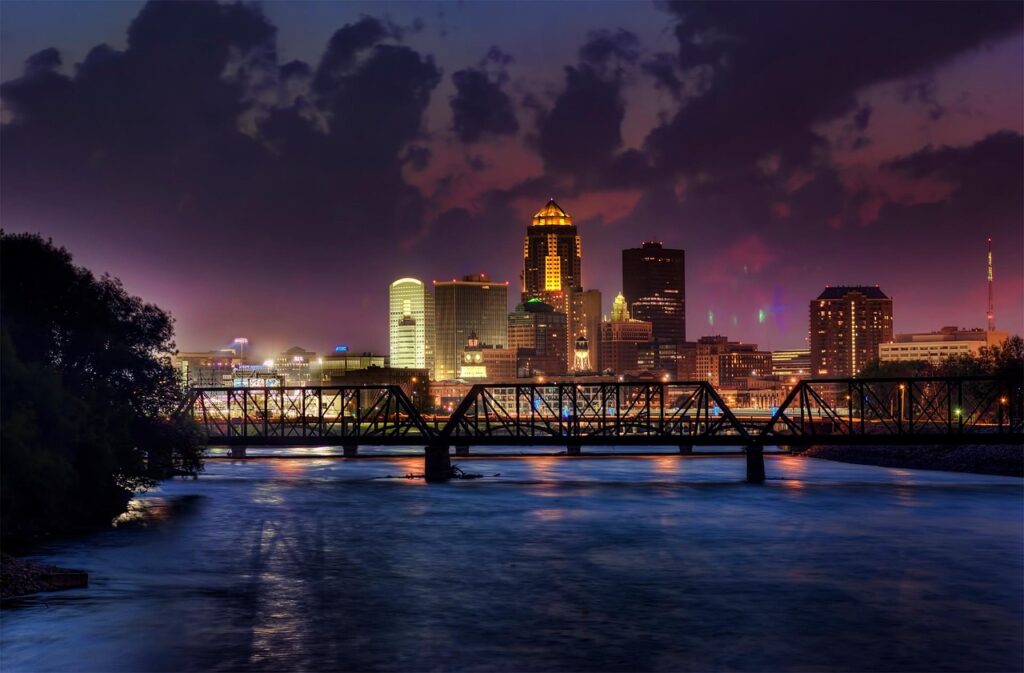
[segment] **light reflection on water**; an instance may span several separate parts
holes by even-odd
[[[1022,479],[885,469],[780,456],[767,459],[768,484],[744,485],[742,458],[473,459],[456,462],[485,479],[436,486],[397,477],[422,471],[422,458],[407,458],[366,460],[276,459],[211,463],[200,480],[166,482],[115,529],[54,545],[39,556],[46,561],[91,572],[89,589],[36,596],[0,613],[0,668],[6,671],[282,670],[1021,670],[1024,665],[1024,564]]]

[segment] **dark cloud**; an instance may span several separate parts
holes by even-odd
[[[502,87],[508,78],[505,69],[513,59],[497,47],[492,46],[478,68],[468,68],[454,72],[452,78],[456,93],[449,99],[452,113],[452,129],[461,142],[468,144],[477,142],[486,135],[513,135],[520,129],[512,100]]]
[[[584,183],[596,188],[610,186],[611,176],[627,165],[634,166],[645,161],[636,155],[617,156],[622,144],[621,128],[626,108],[623,92],[625,81],[625,67],[636,62],[639,56],[637,37],[628,31],[620,29],[614,31],[593,31],[579,51],[580,64],[565,68],[565,86],[556,98],[552,107],[539,115],[537,146],[547,170],[557,174],[574,174]]]
[[[639,40],[635,34],[624,29],[620,28],[613,31],[605,30],[592,31],[579,51],[580,60],[594,66],[603,66],[610,63],[618,65],[622,65],[635,63],[639,57]]]
[[[1021,30],[1022,5],[1018,3],[761,3],[727,2],[670,5],[671,11],[678,17],[679,65],[680,69],[710,68],[713,73],[708,90],[682,107],[669,122],[651,132],[646,146],[663,169],[687,172],[709,171],[717,173],[753,163],[777,152],[787,165],[807,164],[824,142],[814,130],[814,124],[844,115],[857,107],[856,92],[873,83],[912,76],[989,40]]]
[[[32,59],[23,76],[4,83],[0,90],[10,121],[2,126],[4,188],[3,218],[10,227],[33,229],[39,221],[68,245],[88,248],[90,240],[132,245],[133,257],[156,259],[170,246],[180,251],[173,263],[181,278],[213,278],[229,259],[259,265],[274,262],[277,273],[247,276],[248,291],[264,297],[267,307],[287,302],[278,274],[300,283],[316,269],[328,269],[363,261],[367,250],[381,250],[381,236],[396,242],[420,229],[426,198],[403,178],[404,169],[423,170],[431,156],[423,141],[423,114],[442,75],[432,59],[394,41],[394,30],[368,17],[335,32],[315,70],[302,62],[278,64],[274,28],[255,6],[204,2],[146,4],[131,25],[125,50],[95,46],[70,77],[54,70],[58,55],[50,50]],[[319,305],[360,300],[352,294],[338,300],[336,285],[308,279],[304,293]],[[204,284],[205,297],[243,292],[224,283]],[[384,287],[392,270],[375,263],[367,270]],[[224,322],[252,309],[245,304],[225,304]],[[293,330],[316,332],[316,321],[299,316]]]

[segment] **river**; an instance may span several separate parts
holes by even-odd
[[[786,456],[768,456],[766,485],[744,484],[742,458],[661,456],[588,458],[475,458],[460,465],[487,478],[436,485],[395,477],[423,470],[421,458],[212,460],[199,480],[170,480],[138,500],[117,527],[43,547],[33,559],[90,572],[89,588],[23,598],[0,611],[0,667],[3,671],[464,670],[482,671],[937,670],[1024,670],[1024,479],[878,468]]]

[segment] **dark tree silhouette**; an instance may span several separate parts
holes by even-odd
[[[202,467],[198,436],[192,423],[172,417],[181,400],[182,391],[169,359],[174,350],[172,318],[164,311],[128,294],[118,280],[109,276],[98,277],[73,263],[70,253],[35,235],[0,233],[0,407],[2,536],[6,542],[61,531],[83,524],[105,522],[122,511],[132,494],[171,474],[193,474]]]

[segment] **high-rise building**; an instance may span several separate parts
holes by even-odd
[[[934,364],[939,364],[948,357],[977,355],[981,348],[999,345],[1005,342],[1009,335],[1006,331],[988,331],[980,329],[960,329],[954,326],[945,326],[937,332],[921,333],[897,334],[893,342],[879,344],[879,359],[884,362],[903,361],[924,361]]]
[[[500,348],[507,344],[507,282],[493,282],[484,274],[465,276],[463,280],[434,281],[434,300],[436,333],[435,344],[435,380],[452,380],[458,377],[464,348],[471,334],[475,333],[480,342]]]
[[[879,358],[879,345],[893,340],[893,312],[892,299],[888,297],[876,286],[829,286],[814,300],[810,301],[810,342],[811,374],[816,377],[829,377],[844,378],[856,376],[867,362]]]
[[[553,307],[554,311],[565,314],[567,320],[566,343],[567,368],[571,368],[576,338],[582,334],[586,326],[583,316],[585,310],[581,277],[581,239],[570,215],[552,199],[532,217],[532,222],[527,228],[523,249],[524,261],[522,281],[522,302],[538,299]]]
[[[652,322],[653,337],[662,342],[685,342],[685,254],[683,250],[664,248],[660,242],[644,242],[640,248],[622,250],[622,272],[623,294],[634,319]]]
[[[650,322],[632,319],[629,314],[628,307],[621,292],[613,302],[611,321],[601,323],[601,365],[605,370],[610,369],[619,374],[638,369],[639,363],[639,348],[651,341],[652,326]]]
[[[568,356],[565,335],[567,327],[565,314],[554,310],[552,306],[534,298],[519,305],[508,317],[508,345],[517,352],[518,370],[519,376],[532,376],[536,374],[544,374],[550,376],[564,375],[567,371]]]
[[[394,368],[421,369],[434,370],[435,329],[434,324],[435,314],[433,296],[429,287],[416,278],[403,278],[393,282],[390,286],[390,366]]]

